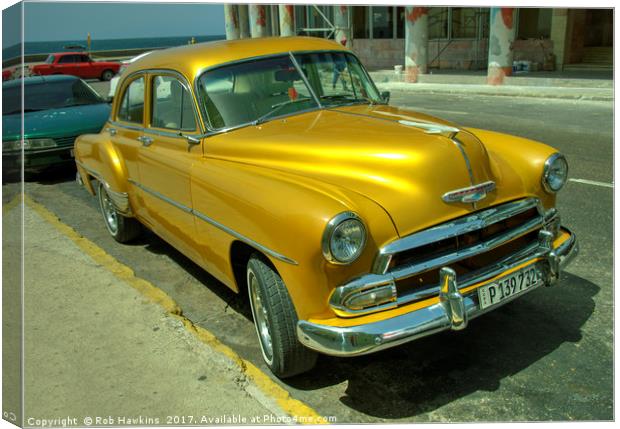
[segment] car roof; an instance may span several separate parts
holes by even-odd
[[[64,52],[50,53],[49,55],[59,56],[70,55],[80,54],[84,55],[88,55],[88,52],[84,51],[71,51],[69,52]]]
[[[36,76],[26,77],[23,79],[24,85],[28,85],[45,83],[49,83],[67,81],[72,81],[79,80],[79,78],[75,76],[69,75],[50,75],[46,76]],[[22,79],[15,79],[9,81],[3,82],[3,88],[9,88],[17,86],[21,86]]]
[[[345,47],[334,41],[321,38],[305,37],[268,37],[208,42],[154,51],[150,54],[128,65],[124,73],[126,77],[134,72],[146,69],[168,69],[178,71],[186,77],[191,83],[199,73],[205,69],[228,63],[257,57],[295,52],[326,50],[347,50]]]

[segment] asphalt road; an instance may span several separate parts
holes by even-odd
[[[579,236],[581,254],[569,267],[558,287],[540,289],[472,322],[465,331],[444,333],[373,355],[344,359],[321,356],[313,372],[280,383],[294,397],[303,401],[324,416],[336,416],[339,423],[366,422],[612,420],[613,416],[613,281],[613,188],[605,186],[613,181],[613,103],[469,96],[445,96],[392,93],[392,104],[410,107],[455,121],[459,124],[510,133],[542,141],[561,150],[568,157],[571,178],[599,182],[595,185],[570,181],[557,201],[563,222]],[[131,245],[120,245],[108,236],[97,208],[96,200],[75,184],[73,171],[51,171],[25,184],[26,192],[57,215],[60,219],[171,296],[190,320],[214,333],[226,344],[268,373],[261,359],[248,304],[150,232]],[[17,184],[4,184],[4,200],[15,190]]]

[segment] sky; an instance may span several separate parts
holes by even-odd
[[[93,39],[212,35],[220,35],[225,33],[223,4],[169,3],[151,3],[140,1],[131,3],[59,2],[27,1],[24,6],[24,41],[46,41],[84,39],[89,31]],[[19,43],[19,4],[3,10],[3,48]],[[3,1],[3,7],[7,6]]]

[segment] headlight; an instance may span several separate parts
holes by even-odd
[[[2,148],[3,148],[3,152],[8,152],[17,151],[21,150],[21,140],[15,140],[13,141],[3,141]]]
[[[564,156],[559,153],[555,153],[547,159],[544,165],[542,180],[542,183],[545,190],[550,193],[556,193],[563,187],[567,180],[568,174],[568,165]]]
[[[358,215],[352,212],[343,212],[331,219],[327,226],[323,235],[322,246],[322,251],[325,258],[330,262],[337,264],[349,264],[358,258],[363,251],[366,241],[366,229]]]
[[[41,149],[53,147],[57,146],[56,142],[52,139],[46,138],[41,139],[24,139],[24,150],[35,149]]]
[[[24,146],[24,150],[41,149],[49,148],[57,146],[56,142],[52,139],[46,138],[40,139],[24,139],[23,142]],[[3,151],[17,151],[21,150],[22,140],[16,140],[12,141],[3,141]]]

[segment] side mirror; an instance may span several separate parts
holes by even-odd
[[[381,97],[386,104],[388,104],[390,100],[390,91],[384,91],[380,93]]]

